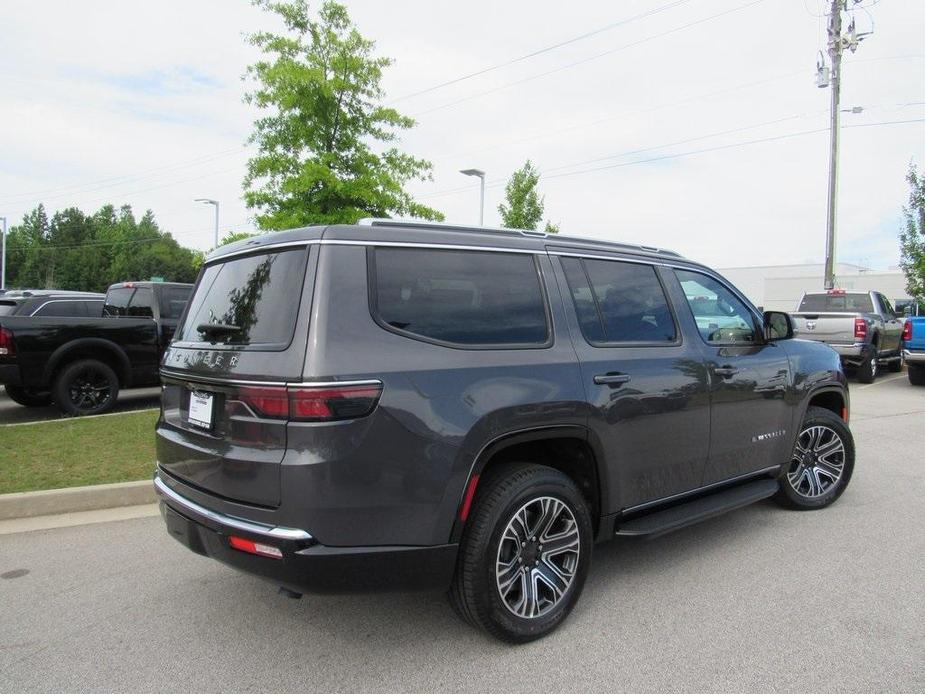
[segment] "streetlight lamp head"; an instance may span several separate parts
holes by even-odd
[[[476,176],[484,179],[485,173],[483,170],[472,168],[474,169],[469,169],[461,170],[460,173],[469,176]]]
[[[216,200],[200,198],[193,201],[198,202],[209,204],[213,204],[214,205],[218,204]]]

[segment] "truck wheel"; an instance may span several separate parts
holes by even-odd
[[[76,361],[67,365],[57,374],[52,391],[54,401],[63,413],[76,416],[98,414],[108,411],[115,404],[119,389],[118,379],[114,371],[106,364],[96,360],[87,359]]]
[[[785,468],[779,480],[780,488],[775,497],[776,501],[782,505],[799,510],[814,510],[830,505],[841,495],[849,483],[853,470],[855,455],[855,449],[851,431],[841,418],[829,410],[818,407],[810,407],[803,421],[790,462]]]
[[[875,345],[864,355],[863,360],[857,371],[857,378],[860,383],[868,384],[873,383],[877,376],[879,367],[878,360],[878,350]]]
[[[592,544],[592,526],[587,505],[581,493],[569,477],[549,467],[527,464],[517,464],[503,467],[484,477],[463,534],[456,571],[449,593],[450,602],[462,619],[502,640],[514,643],[525,643],[547,635],[562,623],[578,600],[590,565]]]
[[[51,394],[46,391],[41,391],[15,386],[6,386],[5,390],[10,399],[19,404],[26,407],[41,407],[48,406],[51,402]]]
[[[909,382],[913,385],[925,385],[925,367],[918,365],[907,364]]]
[[[904,362],[901,351],[897,358],[889,362],[888,368],[890,372],[894,373],[898,373],[902,371]]]

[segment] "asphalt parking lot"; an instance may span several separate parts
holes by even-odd
[[[12,424],[59,419],[64,415],[54,406],[42,407],[23,407],[12,401],[7,395],[4,388],[0,387],[0,424]],[[112,412],[124,412],[159,407],[160,390],[159,386],[149,388],[140,388],[121,391]]]
[[[852,484],[836,505],[822,512],[786,512],[768,501],[655,540],[621,540],[598,546],[584,596],[563,628],[544,640],[518,648],[500,644],[459,622],[441,594],[282,597],[273,586],[195,555],[168,538],[158,517],[0,536],[0,691],[390,691],[736,691],[923,692],[925,683],[925,388],[912,388],[904,376],[888,375],[868,387],[852,383],[853,428],[859,450]]]

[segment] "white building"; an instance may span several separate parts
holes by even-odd
[[[804,292],[824,290],[824,265],[820,263],[768,266],[718,268],[719,272],[728,279],[757,305],[767,310],[795,311]],[[865,267],[848,263],[837,263],[835,269],[837,287],[852,291],[880,291],[895,304],[899,300],[909,300],[905,277],[901,270],[873,271]]]

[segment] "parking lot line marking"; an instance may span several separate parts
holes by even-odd
[[[51,419],[26,422],[20,422],[4,424],[0,424],[0,427],[9,427],[26,426],[49,423],[71,421],[76,421],[101,417],[107,417],[138,413],[143,412],[147,412],[159,410],[159,407],[128,410],[120,412],[99,414],[97,415],[89,415],[77,417],[61,417],[57,419]]]
[[[878,385],[896,380],[900,378],[904,378],[907,376],[904,374],[898,374],[892,377],[878,380],[873,383],[857,387],[856,390],[860,390],[872,387]]]

